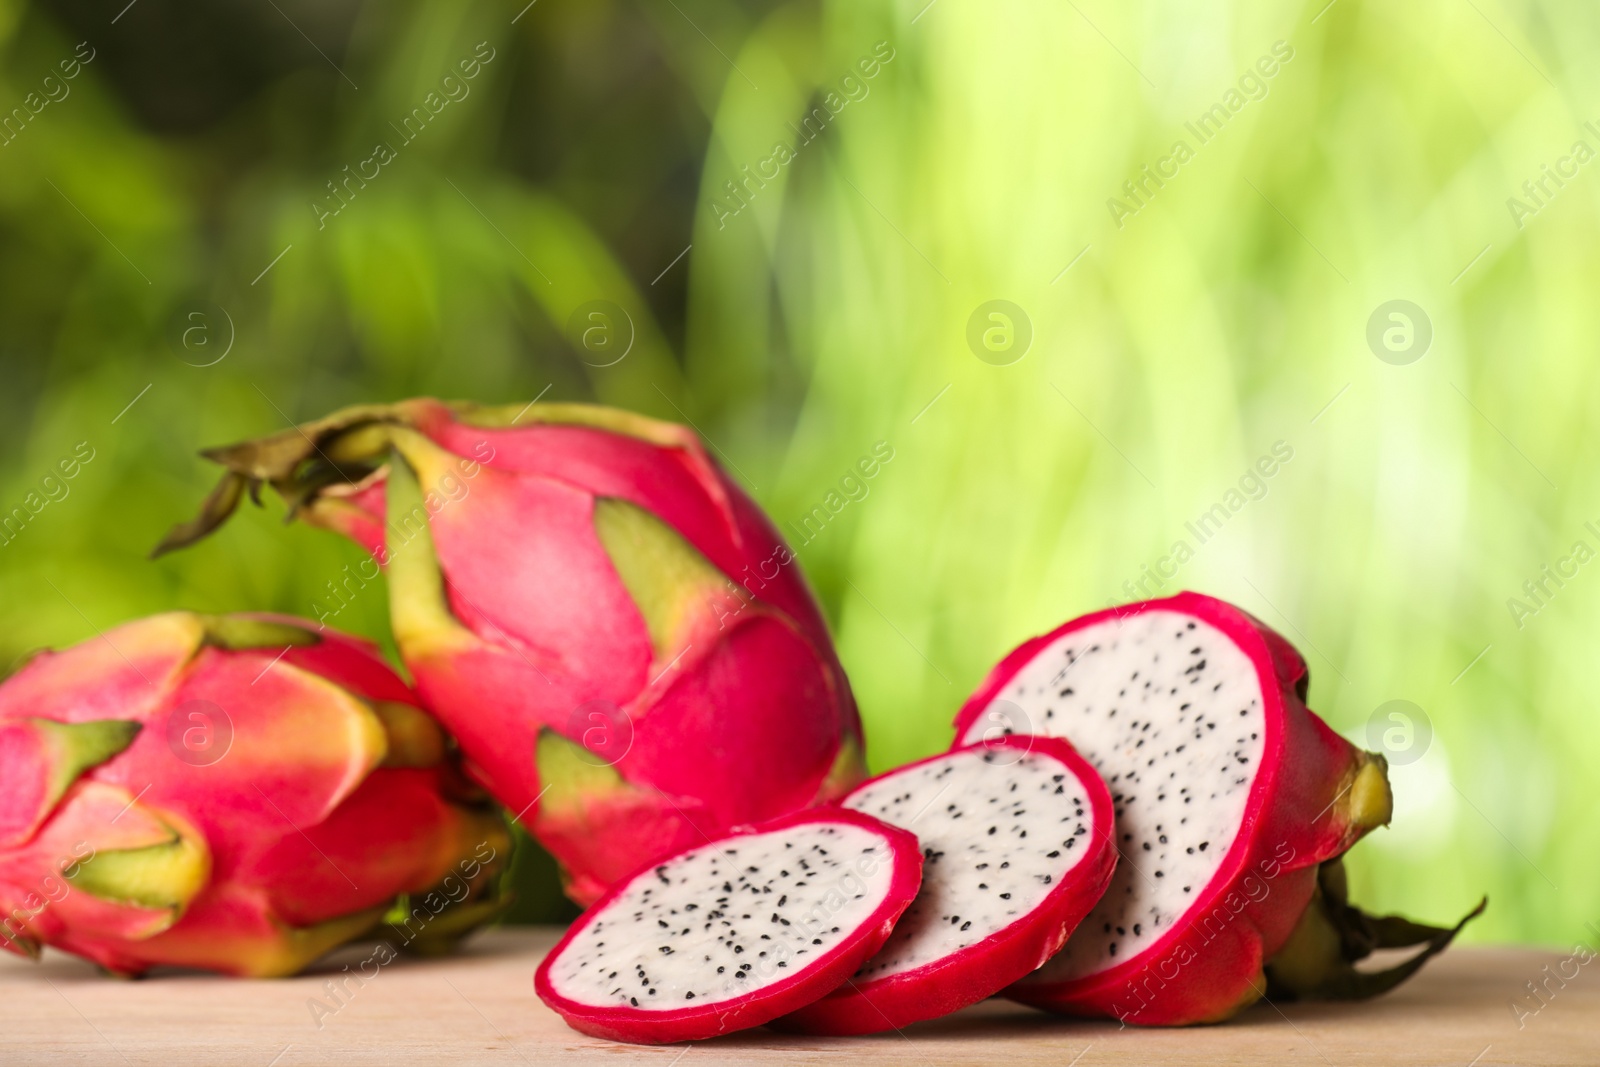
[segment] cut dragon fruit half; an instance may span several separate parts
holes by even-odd
[[[1266,988],[1262,964],[1285,944],[1315,892],[1318,865],[1340,855],[1365,832],[1388,821],[1391,800],[1382,761],[1347,744],[1304,706],[1307,667],[1287,641],[1238,608],[1212,598],[1188,593],[1088,615],[1021,646],[1003,661],[957,715],[957,744],[1016,731],[1068,736],[1111,787],[1120,857],[1110,888],[1056,957],[1006,992],[1017,1000],[1070,1014],[1112,1016],[1139,1024],[1172,1024],[1221,1019],[1258,998]]]
[[[778,1028],[830,1034],[857,1034],[884,1030],[947,1014],[990,996],[1037,968],[1054,954],[1107,888],[1115,866],[1111,797],[1099,774],[1065,741],[1052,738],[1012,735],[981,742],[890,771],[857,788],[840,802],[916,833],[923,851],[923,887],[882,948],[833,993],[776,1022]]]
[[[765,1023],[824,995],[842,983],[881,946],[920,886],[922,859],[915,835],[854,811],[830,807],[787,815],[680,853],[620,882],[575,922],[537,970],[534,986],[541,999],[576,1029],[595,1036],[637,1043],[663,1043],[706,1038]]]

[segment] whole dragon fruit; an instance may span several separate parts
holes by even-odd
[[[745,824],[833,799],[863,777],[860,727],[851,693],[815,601],[773,526],[685,428],[602,407],[561,404],[490,407],[416,399],[352,408],[261,440],[205,452],[228,470],[196,520],[173,529],[157,553],[203,538],[230,515],[244,494],[268,483],[288,501],[292,516],[346,534],[371,551],[378,564],[348,576],[337,598],[387,571],[394,635],[421,695],[459,741],[473,774],[530,827],[563,866],[568,895],[584,905],[643,864]]]
[[[1289,642],[1242,610],[1209,596],[1186,593],[1090,614],[1023,644],[1000,662],[955,720],[957,746],[1014,732],[1067,736],[1108,782],[1114,804],[1119,861],[1110,888],[1056,957],[1006,991],[1013,999],[1072,1015],[1113,1016],[1137,1024],[1166,1025],[1220,1020],[1267,994],[1332,998],[1370,996],[1398,984],[1459,931],[1367,916],[1345,902],[1340,856],[1365,833],[1389,821],[1392,804],[1384,757],[1352,747],[1306,707],[1308,667]],[[1351,964],[1374,949],[1426,944],[1417,957],[1386,973],[1357,972]]]
[[[252,976],[285,975],[381,924],[389,941],[435,950],[503,907],[497,893],[510,839],[502,817],[448,762],[445,736],[368,643],[289,618],[171,613],[132,622],[62,652],[38,654],[0,687],[0,945],[31,957],[45,944],[87,957],[115,974],[136,975],[160,964]]]

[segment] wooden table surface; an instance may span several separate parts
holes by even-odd
[[[1453,948],[1400,990],[1365,1005],[1259,1005],[1225,1026],[1150,1031],[1055,1018],[996,1000],[943,1019],[870,1038],[802,1038],[756,1029],[693,1046],[637,1047],[590,1038],[569,1029],[533,995],[531,972],[558,932],[547,928],[511,928],[483,933],[454,958],[430,961],[401,959],[383,968],[335,1011],[323,983],[370,955],[370,949],[348,949],[314,974],[265,982],[176,975],[131,982],[105,978],[81,960],[49,952],[39,965],[0,952],[0,1064],[301,1067],[314,1064],[652,1064],[656,1067],[847,1062],[856,1067],[880,1064],[1048,1064],[1057,1067],[1123,1064],[1252,1064],[1321,1067],[1352,1065],[1437,1065],[1600,1064],[1600,960],[1581,967],[1537,1012],[1518,1020],[1509,1005],[1533,981],[1567,956],[1524,949]]]

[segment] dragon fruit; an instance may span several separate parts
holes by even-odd
[[[532,812],[530,828],[562,864],[568,895],[584,904],[638,866],[731,828],[833,799],[864,777],[860,727],[853,699],[816,604],[776,530],[685,428],[602,407],[560,404],[497,408],[421,399],[351,408],[269,438],[204,453],[228,469],[196,520],[173,529],[157,553],[195,541],[224,521],[248,491],[269,482],[304,520],[346,534],[368,549],[378,562],[344,580],[347,589],[388,572],[394,637],[424,699],[459,741],[472,774],[514,813]]]
[[[137,620],[61,652],[39,654],[0,686],[0,945],[35,958],[44,944],[78,954],[117,974],[136,975],[163,964],[254,976],[291,974],[336,946],[365,934],[392,912],[391,941],[434,950],[502,909],[498,893],[510,837],[502,816],[449,763],[445,736],[368,643],[288,617],[168,614]]]
[[[645,868],[619,884],[575,922],[538,968],[534,984],[539,997],[574,1028],[594,1036],[639,1043],[663,1043],[706,1038],[762,1024],[830,992],[883,944],[918,890],[923,862],[915,835],[851,810],[830,808],[794,813],[701,845]]]
[[[774,1024],[786,1029],[832,1034],[865,1034],[944,1015],[988,997],[1049,960],[1105,891],[1117,857],[1112,841],[1112,801],[1104,781],[1065,740],[1009,734],[889,771],[855,789],[841,803],[916,833],[924,854],[922,889],[883,947],[856,972],[849,983]]]
[[[1251,616],[1219,599],[1184,593],[1087,615],[1020,646],[1000,663],[956,717],[958,744],[1008,730],[1069,736],[1107,781],[1114,801],[1120,861],[1109,890],[1056,957],[1006,992],[1016,1000],[1061,1012],[1156,1025],[1221,1020],[1265,994],[1264,966],[1289,945],[1299,959],[1278,961],[1279,984],[1302,996],[1353,995],[1351,955],[1329,950],[1329,938],[1296,930],[1304,922],[1332,935],[1335,946],[1366,919],[1353,907],[1329,908],[1318,894],[1319,869],[1391,816],[1385,759],[1347,744],[1305,706],[1309,670],[1292,645]],[[1414,926],[1407,944],[1438,940],[1438,929]]]

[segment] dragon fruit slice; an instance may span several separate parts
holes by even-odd
[[[535,987],[539,997],[577,1030],[599,1037],[639,1043],[663,1043],[706,1038],[764,1023],[832,991],[881,946],[920,887],[922,860],[915,835],[856,812],[839,808],[791,814],[682,852],[619,882],[576,922],[536,970]]]
[[[1069,1014],[1114,1017],[1148,1026],[1218,1020],[1257,1000],[1267,989],[1263,968],[1286,944],[1308,910],[1321,925],[1331,911],[1312,908],[1320,865],[1340,856],[1365,833],[1389,820],[1391,803],[1384,758],[1352,747],[1305,707],[1308,667],[1288,642],[1248,614],[1212,597],[1185,593],[1084,616],[1021,646],[1000,663],[956,717],[958,744],[1016,730],[1069,736],[1107,781],[1114,801],[1120,862],[1110,888],[1056,958],[1006,992],[1016,1000]],[[1348,962],[1328,956],[1310,968],[1289,968],[1304,996],[1335,989]]]
[[[1044,737],[1009,735],[923,760],[881,775],[853,791],[840,803],[916,832],[924,853],[923,887],[884,945],[843,987],[779,1021],[780,1028],[832,1034],[864,1034],[944,1015],[988,997],[1036,969],[1054,954],[1108,887],[1117,857],[1112,841],[1112,801],[1104,781],[1066,741]]]

